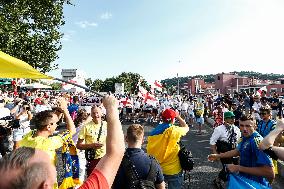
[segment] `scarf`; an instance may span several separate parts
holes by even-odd
[[[62,137],[64,142],[62,148],[62,157],[64,173],[64,178],[59,188],[60,189],[66,189],[71,188],[77,185],[81,184],[79,180],[79,159],[77,154],[77,150],[75,145],[72,139],[72,137],[69,131],[67,129],[67,131],[63,133]]]

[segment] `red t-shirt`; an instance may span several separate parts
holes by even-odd
[[[79,189],[109,189],[109,188],[106,178],[104,176],[99,170],[95,169],[94,170],[84,183],[83,183]]]
[[[41,97],[40,99],[39,97],[35,99],[34,102],[37,104],[41,104]]]

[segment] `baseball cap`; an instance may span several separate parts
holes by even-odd
[[[235,116],[233,112],[229,111],[227,112],[225,112],[224,115],[224,119],[231,118],[235,118]]]
[[[170,109],[166,109],[162,114],[162,119],[165,121],[170,121],[170,119],[173,123],[173,121],[176,116],[176,112],[174,110]]]

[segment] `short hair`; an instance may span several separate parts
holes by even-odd
[[[79,97],[77,96],[73,96],[73,103],[79,102]]]
[[[258,110],[261,112],[268,112],[266,113],[271,114],[271,108],[268,106],[263,106]]]
[[[248,114],[248,115],[243,114],[240,118],[239,121],[247,121],[248,120],[253,121],[254,125],[256,125],[256,121],[254,116],[252,114]]]
[[[132,142],[136,143],[139,139],[142,135],[143,137],[144,132],[144,128],[139,124],[133,124],[129,126],[127,130],[127,139],[131,142]]]
[[[15,171],[19,170],[19,173],[17,174],[21,174],[21,176],[18,176],[15,178],[10,178],[12,179],[7,181],[3,181],[5,180],[1,179],[3,182],[6,182],[6,186],[10,189],[24,188],[22,187],[18,187],[14,186],[15,179],[17,178],[21,178],[22,177],[22,171],[28,168],[28,164],[30,159],[35,155],[35,150],[34,148],[26,147],[22,147],[17,149],[11,153],[4,156],[0,161],[0,171],[1,175],[6,173],[10,171]],[[1,187],[3,183],[2,184],[0,183]]]
[[[11,189],[19,189],[19,188],[23,189],[38,188],[41,184],[45,183],[44,182],[49,176],[48,166],[47,163],[41,162],[36,162],[38,163],[34,163],[27,167],[22,170],[22,175],[16,178],[12,181],[11,185]]]
[[[36,114],[34,118],[34,121],[36,129],[42,131],[47,125],[47,121],[53,117],[54,114],[55,116],[55,112],[51,110],[44,110],[46,111],[42,111]]]
[[[56,115],[57,111],[59,113],[64,113],[63,109],[59,107],[53,107],[52,110]]]
[[[25,147],[20,147],[11,153],[4,156],[0,161],[0,172],[3,171],[7,170],[11,168],[16,168],[27,167],[29,159],[33,157],[35,154],[35,148]]]
[[[82,123],[87,120],[87,119],[89,115],[85,109],[79,109],[77,115],[76,119],[74,121],[75,126],[77,127]]]

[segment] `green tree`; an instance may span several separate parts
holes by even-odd
[[[93,83],[92,79],[91,78],[87,78],[86,80],[85,78],[85,84],[88,88],[92,88],[91,87]]]
[[[61,90],[62,84],[58,82],[54,83],[53,83],[49,86],[51,86],[53,90]]]
[[[114,87],[116,80],[117,79],[113,77],[111,78],[106,78],[102,85],[102,91],[105,92],[109,92],[109,91],[113,93],[115,92],[115,87]]]
[[[103,81],[99,79],[95,79],[97,80],[94,80],[91,86],[91,89],[97,91],[102,91]]]
[[[129,93],[133,93],[132,94],[136,92],[137,90],[137,85],[139,81],[139,80],[143,81],[143,84],[144,86],[146,81],[139,75],[140,74],[134,73],[129,72],[129,73],[124,72],[117,77],[116,78],[116,83],[124,83],[124,90]]]
[[[44,73],[54,69],[58,68],[58,65],[53,63],[58,57],[57,53],[62,47],[60,40],[63,35],[59,30],[64,23],[63,8],[64,4],[71,4],[70,0],[0,0],[0,50],[20,59],[28,63],[35,68]]]

